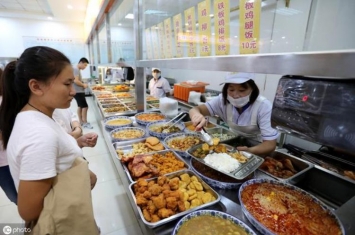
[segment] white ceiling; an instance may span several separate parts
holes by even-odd
[[[83,23],[85,18],[88,0],[0,0],[0,17],[7,17],[27,19],[46,20],[60,21],[71,22]],[[68,8],[69,4],[72,8]],[[50,16],[53,19],[49,19]]]

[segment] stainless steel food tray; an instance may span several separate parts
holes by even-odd
[[[297,183],[305,177],[306,172],[310,170],[314,165],[306,161],[286,153],[282,151],[277,150],[272,153],[272,154],[268,155],[276,160],[284,158],[285,159],[289,159],[292,163],[294,167],[298,172],[294,175],[290,177],[286,178],[281,178],[277,177],[270,173],[264,170],[259,168],[260,169],[257,169],[271,177],[280,181],[291,184],[295,184]]]
[[[133,148],[133,144],[141,143],[145,143],[146,142],[146,138],[141,138],[143,139],[129,140],[131,141],[119,142],[115,142],[113,143],[113,147],[117,150],[121,149],[124,153],[125,154],[132,152]],[[153,151],[149,153],[159,152],[160,151],[156,151],[152,150]],[[166,149],[166,148],[164,144],[163,145],[165,151]],[[121,158],[117,155],[117,156],[119,159]],[[162,143],[162,141],[159,142]],[[162,149],[161,151],[163,151]]]
[[[176,152],[181,156],[187,158],[191,157],[190,156],[186,151],[186,150],[184,151],[172,148],[169,146],[169,142],[170,142],[174,139],[178,139],[183,138],[189,136],[193,136],[199,138],[201,141],[201,143],[204,143],[203,139],[201,134],[197,132],[193,133],[189,132],[185,133],[181,132],[183,133],[177,133],[170,135],[165,138],[163,142],[164,144],[167,148],[172,150]],[[186,131],[186,128],[183,130]]]
[[[141,154],[145,156],[150,156],[157,153],[162,154],[164,154],[168,152],[173,152],[175,156],[178,160],[181,160],[184,164],[185,169],[189,169],[190,169],[189,163],[188,165],[185,161],[184,161],[182,157],[181,157],[173,151],[166,149],[168,150],[164,150],[151,153],[145,154]],[[134,178],[132,178],[128,168],[126,164],[125,163],[121,164],[123,165],[124,170],[127,175],[128,178],[130,182],[135,182],[137,181],[132,179]],[[156,176],[151,178],[150,179],[158,178]],[[183,169],[178,171],[176,172],[178,172],[182,171]]]
[[[176,177],[177,177],[185,173],[187,173],[190,177],[192,176],[196,176],[198,180],[202,185],[204,189],[204,191],[211,193],[216,199],[216,200],[199,206],[176,214],[167,218],[161,220],[157,222],[153,223],[146,221],[144,217],[140,207],[138,205],[137,208],[140,216],[142,220],[148,227],[153,228],[160,226],[169,222],[177,219],[184,215],[185,215],[197,210],[208,207],[217,203],[220,201],[220,197],[218,193],[201,179],[200,177],[193,172],[189,170],[182,170],[182,171],[171,173],[166,175],[166,177],[170,179]],[[133,191],[133,187],[135,183],[131,183],[131,184],[129,188],[132,198],[136,201],[136,199],[135,195]],[[148,182],[156,179],[151,179],[146,181],[148,181]]]
[[[240,163],[240,165],[237,169],[230,173],[223,172],[217,169],[216,168],[205,163],[203,159],[196,157],[192,154],[197,149],[202,147],[202,143],[187,150],[187,153],[192,157],[203,164],[212,168],[223,174],[225,174],[236,179],[241,180],[248,176],[249,174],[253,172],[262,164],[264,160],[260,157],[256,155],[247,152],[241,151],[241,152],[244,156],[248,158],[248,161],[245,163]],[[222,144],[226,146],[227,150],[227,152],[232,152],[237,150],[234,147],[229,145],[224,144]]]
[[[214,128],[206,129],[206,132],[211,135],[214,134],[218,133],[219,135],[220,136],[222,135],[225,134],[232,136],[233,136],[233,137],[223,140],[219,141],[222,143],[228,142],[232,142],[233,140],[237,140],[238,137],[236,133],[234,133],[231,131],[222,127],[216,127],[218,128]],[[222,138],[220,138],[219,136],[220,140]]]

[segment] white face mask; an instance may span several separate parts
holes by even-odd
[[[153,73],[153,77],[156,79],[158,79],[160,77],[160,73]]]
[[[250,94],[247,96],[243,97],[234,99],[234,98],[228,95],[227,98],[228,101],[235,107],[240,108],[244,106],[249,102],[250,98]]]

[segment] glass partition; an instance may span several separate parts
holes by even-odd
[[[108,62],[108,56],[107,49],[108,51],[107,42],[107,37],[106,28],[105,24],[102,24],[99,30],[99,40],[100,58],[100,64],[107,64]]]
[[[112,62],[115,63],[121,59],[125,60],[126,62],[131,64],[135,61],[134,42],[134,32],[133,28],[134,24],[133,7],[134,1],[126,0],[124,1],[118,1],[109,14],[110,21],[111,37],[111,42]]]

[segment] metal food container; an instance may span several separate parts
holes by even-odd
[[[202,158],[195,157],[192,153],[197,149],[202,147],[202,143],[191,148],[186,151],[189,155],[198,161],[207,166],[214,169],[219,172],[234,178],[238,180],[241,180],[248,176],[253,172],[262,164],[264,160],[260,157],[256,155],[247,152],[241,151],[241,152],[244,156],[248,158],[248,161],[244,163],[240,163],[240,165],[237,169],[230,173],[223,172],[219,170],[212,166],[206,164]],[[236,151],[234,147],[229,145],[223,144],[221,144],[226,146],[227,152],[231,152]]]
[[[157,222],[153,223],[146,221],[143,215],[141,208],[137,205],[137,208],[140,216],[142,220],[148,227],[153,228],[160,226],[169,222],[177,219],[184,215],[188,214],[194,211],[200,210],[200,209],[208,207],[215,204],[219,202],[220,200],[219,194],[212,188],[207,184],[197,175],[193,172],[189,170],[182,170],[184,171],[180,171],[173,173],[167,174],[166,177],[170,179],[176,177],[178,177],[183,174],[187,173],[190,177],[192,176],[196,176],[198,180],[202,185],[204,189],[205,192],[209,192],[210,194],[216,198],[217,199],[213,201],[196,207],[176,214],[169,217],[161,220]],[[129,188],[131,195],[134,199],[136,202],[136,198],[135,195],[133,191],[133,187],[135,183],[132,183]],[[156,179],[149,179],[148,182]]]
[[[252,179],[242,184],[239,190],[238,196],[242,211],[245,216],[249,221],[261,234],[268,235],[274,235],[274,233],[268,229],[265,225],[258,221],[248,210],[243,202],[242,197],[242,193],[245,189],[247,186],[255,184],[269,183],[277,185],[280,185],[301,193],[310,197],[311,197],[313,202],[320,205],[324,210],[334,218],[337,222],[343,235],[345,235],[345,232],[344,227],[336,214],[330,209],[322,202],[318,199],[309,193],[293,185],[289,184],[279,181],[267,179]]]
[[[271,177],[280,181],[291,184],[296,184],[306,176],[306,172],[310,170],[314,165],[306,161],[286,153],[278,150],[275,150],[272,154],[268,155],[271,157],[275,159],[275,160],[284,159],[289,159],[294,167],[298,172],[292,176],[287,178],[280,178],[264,170],[259,168],[258,170]]]
[[[122,142],[115,142],[114,141],[113,146],[115,150],[122,150],[125,154],[131,152],[132,152],[133,148],[133,144],[144,143],[146,142],[146,138],[142,138],[144,139],[139,139],[133,140]],[[151,150],[153,151],[149,153],[159,152],[157,151]],[[163,144],[164,150],[166,149],[166,148]],[[118,158],[120,159],[119,156]]]
[[[169,136],[164,139],[164,144],[167,148],[171,149],[176,152],[181,156],[187,158],[191,157],[190,156],[186,151],[182,151],[172,148],[169,146],[169,142],[173,140],[173,139],[177,139],[182,138],[189,136],[193,136],[199,138],[201,141],[201,143],[205,143],[204,142],[201,135],[202,134],[196,133],[176,133]],[[186,128],[185,129],[186,131]]]
[[[209,122],[206,124],[208,125],[203,127],[207,130],[208,129],[212,129],[217,127],[217,125],[213,123]],[[189,122],[184,122],[185,126],[188,127],[188,126],[193,124],[192,123],[191,121],[187,121]],[[195,131],[190,130],[187,128],[186,127],[186,131],[193,132]]]
[[[219,138],[221,143],[229,143],[234,142],[238,139],[238,135],[229,130],[222,127],[217,127],[219,128],[206,129],[206,132],[211,135],[216,134],[218,134],[218,138]],[[222,135],[227,135],[231,136],[230,138],[222,140]],[[215,137],[214,135],[213,137]]]
[[[181,157],[173,151],[166,149],[168,150],[164,150],[150,153],[146,154],[142,154],[145,156],[151,156],[158,153],[159,154],[166,154],[168,152],[172,152],[174,154],[175,158],[183,162],[184,164],[184,168],[186,169],[182,169],[178,171],[175,172],[179,172],[190,168],[190,166],[184,161],[182,157]],[[126,164],[122,164],[125,172],[126,173],[128,178],[130,181],[131,182],[135,182],[137,181],[133,179]],[[157,178],[157,176],[150,178],[151,179]]]

